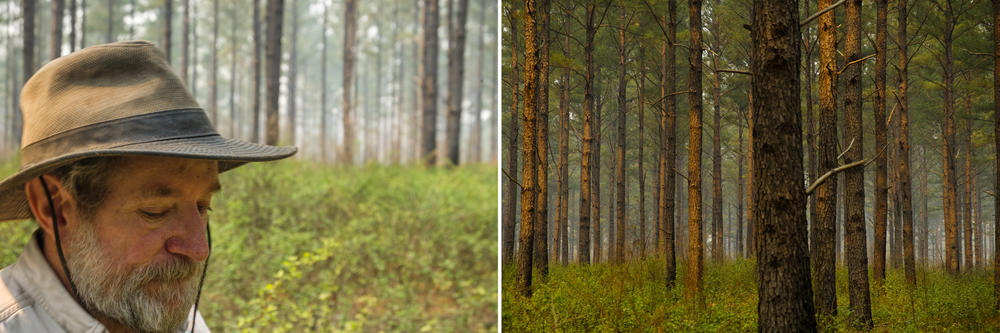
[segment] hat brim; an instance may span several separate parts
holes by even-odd
[[[85,158],[108,156],[154,156],[212,160],[219,161],[219,173],[227,171],[246,163],[278,160],[291,156],[297,152],[297,147],[263,145],[236,139],[229,139],[216,135],[182,138],[131,144],[108,148],[90,150],[58,156],[24,168],[0,182],[0,222],[11,220],[27,219],[32,217],[24,191],[25,182],[60,167]]]

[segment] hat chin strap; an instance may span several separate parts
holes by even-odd
[[[86,311],[93,316],[87,308],[82,299],[71,277],[66,261],[63,249],[62,250],[59,229],[58,227],[59,223],[52,199],[46,183],[42,175],[38,177],[41,183],[49,205],[57,251],[58,255],[63,271],[75,297],[84,309]]]
[[[93,317],[94,316],[87,307],[79,293],[77,288],[72,280],[61,244],[58,226],[59,225],[56,213],[52,199],[46,183],[43,177],[39,176],[46,197],[49,204],[52,221],[55,237],[56,246],[60,263],[74,295],[78,302],[84,310]],[[197,310],[200,299],[201,292],[204,282],[208,263],[211,253],[211,236],[209,223],[206,220],[206,226],[207,240],[209,249],[209,253],[205,260],[194,305],[194,310],[192,314],[191,332],[194,333],[197,320]]]

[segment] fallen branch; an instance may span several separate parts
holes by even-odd
[[[847,170],[855,167],[862,166],[862,167],[866,166],[875,160],[878,156],[882,155],[885,150],[888,146],[888,144],[883,146],[879,152],[868,159],[856,161],[851,163],[839,166],[829,171],[820,177],[811,185],[807,188],[806,193],[807,196],[812,194],[813,191],[827,179],[839,172]]]
[[[675,168],[672,168],[672,169],[676,174],[685,179],[686,182],[690,182],[688,177],[679,171]]]
[[[854,138],[852,138],[847,148],[839,154],[836,160],[840,160],[846,152],[850,151],[850,150],[852,147],[854,142]]]

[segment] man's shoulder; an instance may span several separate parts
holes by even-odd
[[[26,308],[32,306],[33,302],[30,297],[26,294],[24,288],[13,278],[12,274],[15,264],[0,269],[0,327],[4,326],[4,323]]]

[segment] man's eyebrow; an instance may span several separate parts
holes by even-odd
[[[168,185],[162,184],[157,184],[152,187],[148,188],[143,194],[147,197],[169,197],[175,194],[176,190]],[[208,192],[214,194],[222,189],[221,183],[215,180],[210,186]]]

